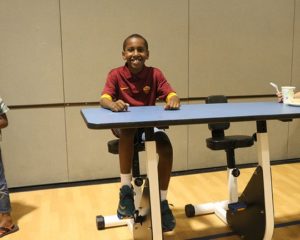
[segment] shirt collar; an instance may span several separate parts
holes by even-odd
[[[146,77],[149,67],[145,66],[144,67],[138,74],[134,74],[134,76],[138,79],[144,79]],[[133,77],[133,75],[130,71],[126,64],[125,64],[123,68],[123,70],[125,78],[130,79],[134,78]]]

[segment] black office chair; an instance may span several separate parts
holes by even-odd
[[[139,202],[141,198],[142,192],[142,186],[144,182],[144,181],[140,174],[139,157],[139,152],[144,151],[145,151],[145,146],[144,142],[141,137],[136,135],[134,142],[134,154],[132,164],[132,170],[134,194],[134,200],[136,209],[137,209],[137,205]],[[97,229],[102,230],[109,227],[114,227],[127,225],[130,229],[134,223],[135,219],[120,219],[115,215],[109,216],[97,215],[96,218]],[[119,139],[114,139],[107,142],[108,149],[108,153],[109,152],[113,154],[119,154]]]
[[[240,170],[236,167],[235,158],[235,149],[239,148],[243,148],[250,147],[254,144],[254,137],[245,135],[231,135],[229,136],[225,135],[225,131],[230,127],[230,122],[225,122],[223,123],[212,123],[208,124],[208,127],[211,132],[212,137],[206,139],[206,144],[209,149],[214,150],[224,150],[226,153],[228,175],[229,193],[229,200],[213,203],[200,204],[196,205],[189,204],[185,206],[185,212],[187,217],[192,217],[196,215],[208,214],[209,213],[214,213],[227,224],[226,215],[227,210],[234,211],[240,211],[246,207],[245,203],[239,202],[238,195],[237,182],[237,178],[240,174]],[[206,98],[206,104],[227,103],[227,98],[223,95],[214,95]]]

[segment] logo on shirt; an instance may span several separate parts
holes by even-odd
[[[123,91],[128,89],[128,87],[120,87],[120,90]]]
[[[145,86],[143,89],[143,90],[145,94],[149,94],[151,88],[149,86]]]

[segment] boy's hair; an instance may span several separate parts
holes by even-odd
[[[136,33],[132,34],[125,39],[123,43],[123,49],[125,52],[125,49],[127,42],[130,38],[139,38],[143,40],[145,44],[146,49],[148,50],[148,43],[146,39],[141,35]]]

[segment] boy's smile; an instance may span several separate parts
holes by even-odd
[[[125,48],[122,53],[123,59],[126,60],[127,64],[128,67],[131,72],[135,74],[139,72],[143,69],[145,61],[149,58],[149,52],[145,45],[145,43],[143,39],[135,37],[134,37],[127,40]]]

